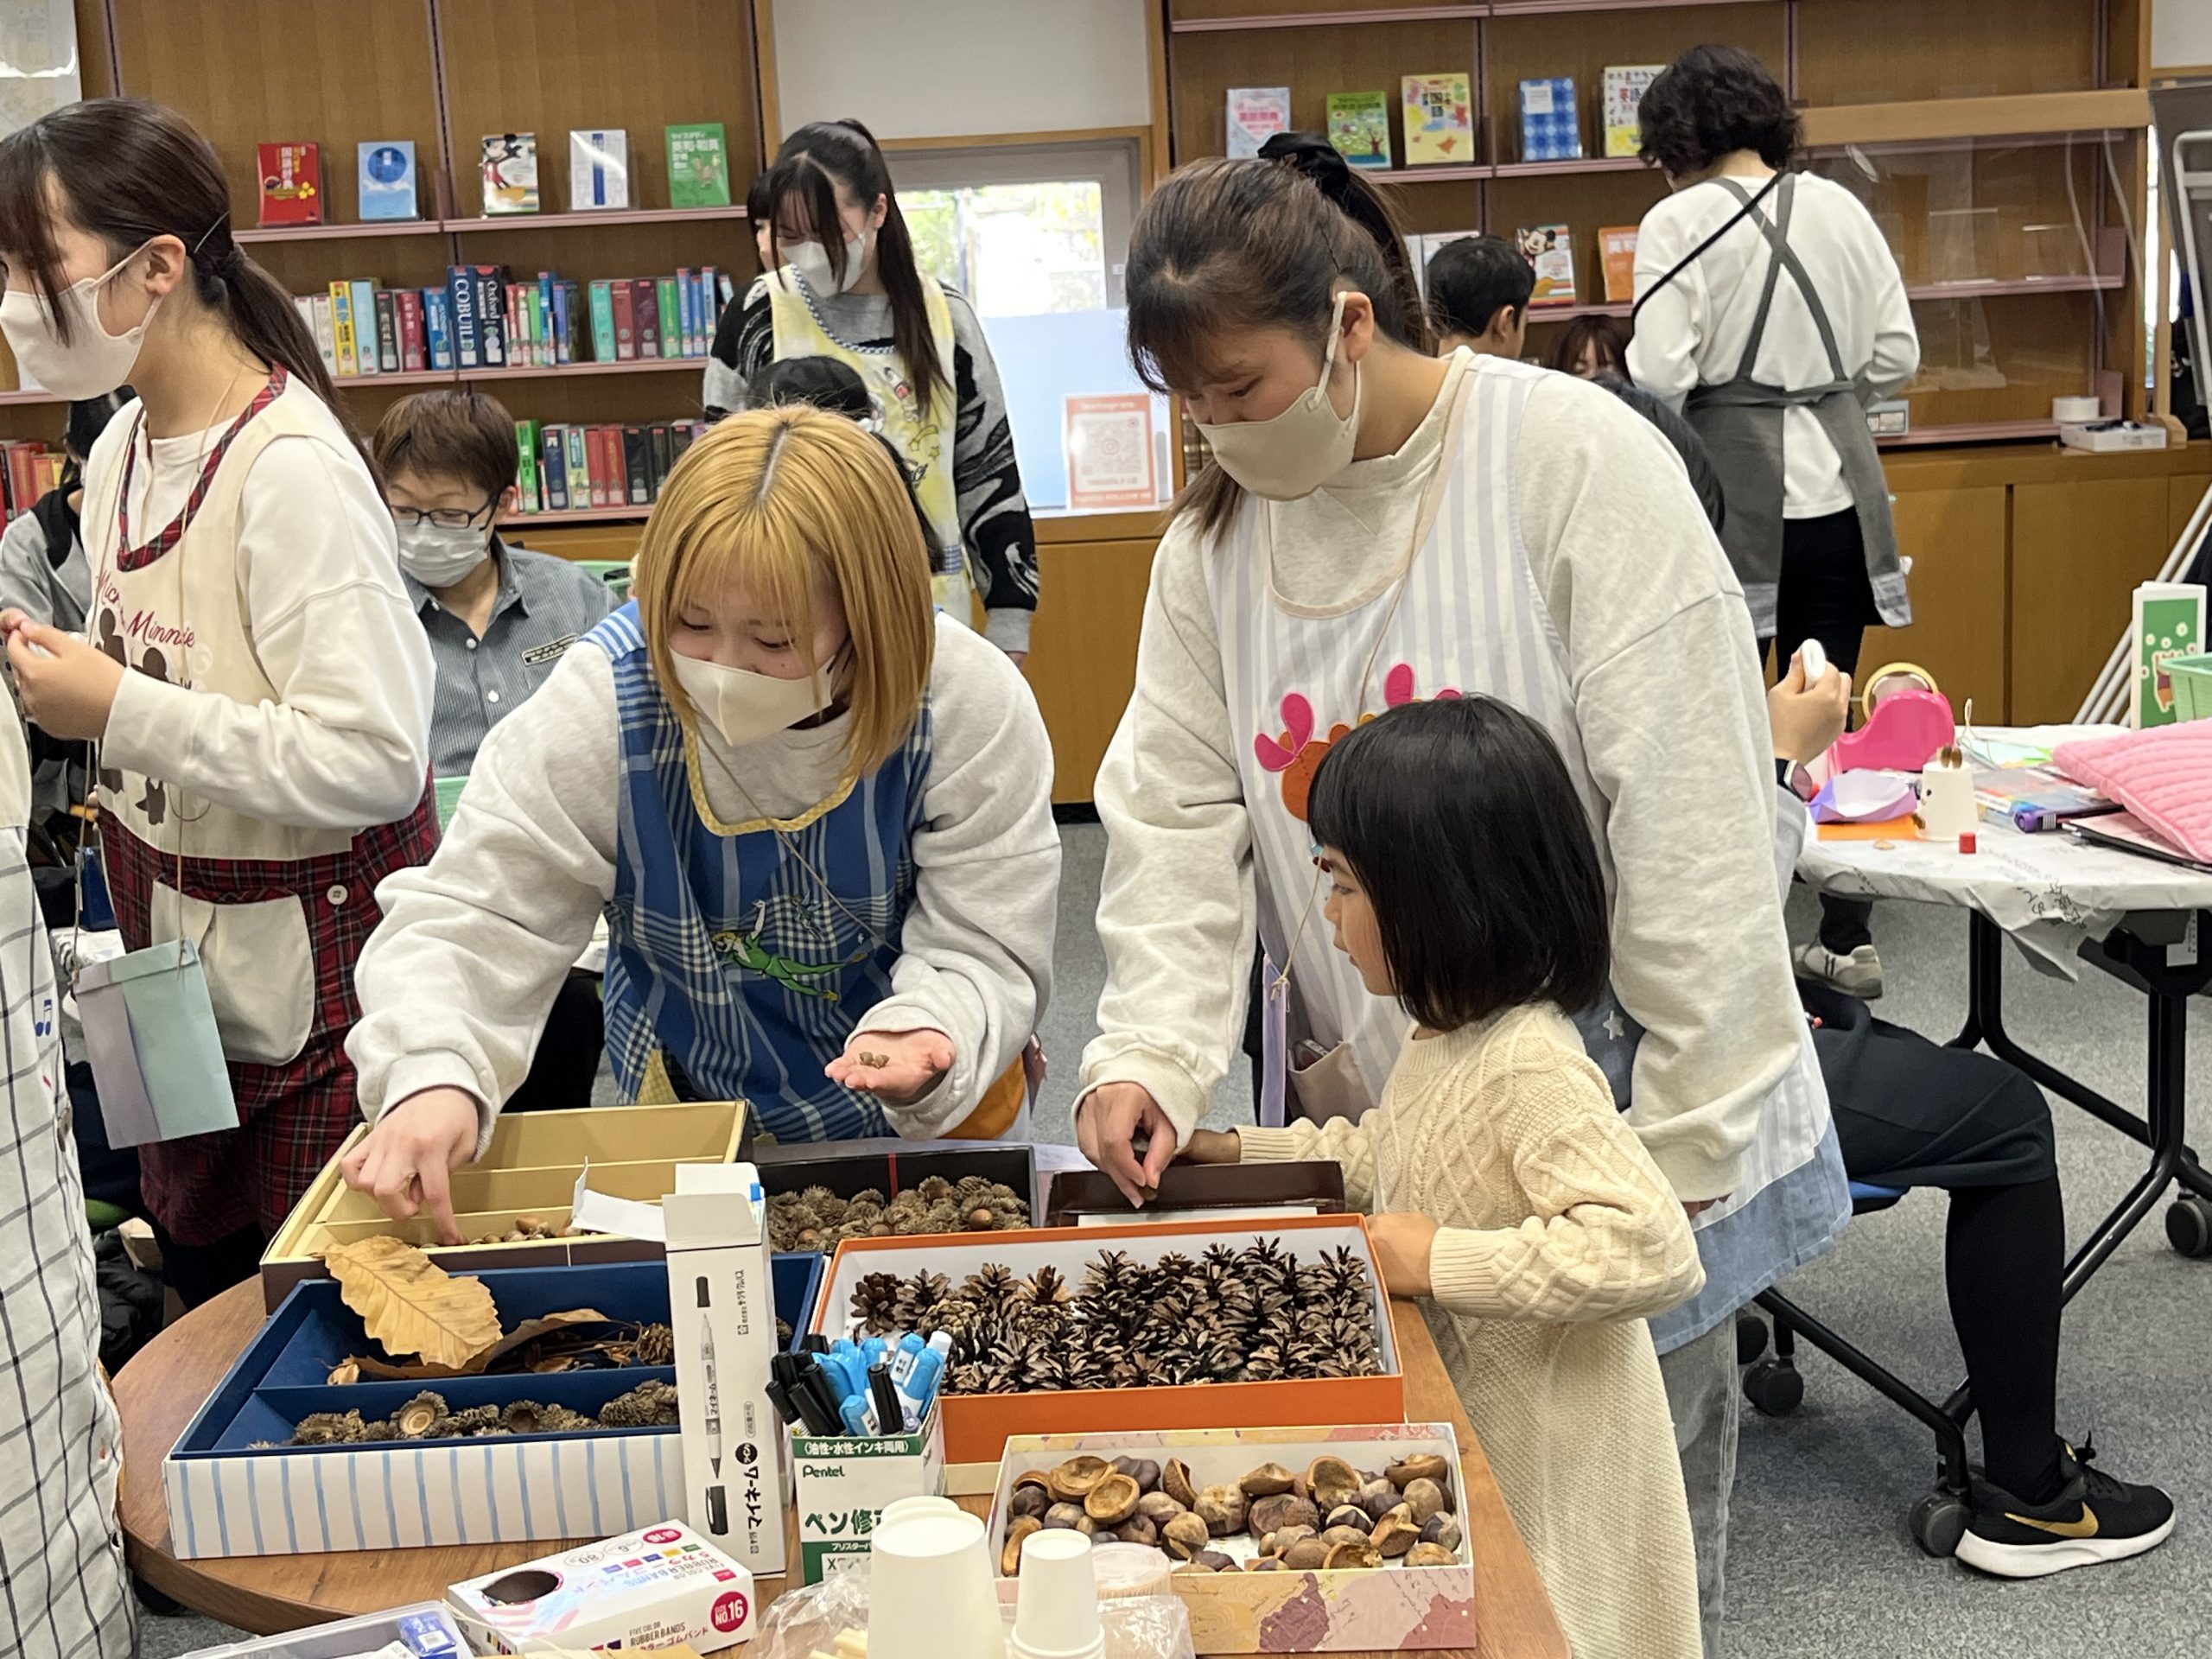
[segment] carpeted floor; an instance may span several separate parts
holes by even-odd
[[[2090,1655],[2161,1659],[2204,1652],[2212,1580],[2212,1261],[2185,1262],[2165,1245],[2161,1205],[2069,1311],[2061,1387],[2062,1428],[2076,1437],[2094,1430],[2101,1467],[2167,1486],[2183,1506],[2176,1536],[2148,1558],[2028,1584],[1997,1583],[1921,1554],[1906,1534],[1905,1511],[1933,1480],[1933,1444],[1917,1425],[1816,1354],[1801,1350],[1805,1402],[1793,1416],[1770,1421],[1745,1410],[1729,1558],[1728,1637],[1731,1659],[1777,1659],[1847,1653],[1857,1659],[1978,1651],[2018,1659]],[[1944,1393],[1961,1373],[1943,1303],[1941,1254],[1945,1199],[1925,1192],[1856,1226],[1838,1249],[1789,1282],[1799,1301],[1929,1393]],[[2101,976],[2071,985],[2041,979],[2010,956],[2011,1028],[2057,1065],[2125,1104],[2140,1102],[2144,1029],[2141,998]],[[1071,1140],[1069,1115],[1077,1059],[1089,1034],[1103,969],[1092,921],[1104,837],[1094,824],[1067,827],[1055,999],[1042,1033],[1054,1068],[1037,1128],[1039,1139]],[[1957,912],[1891,904],[1876,912],[1875,931],[1891,976],[1885,1017],[1948,1039],[1963,1014],[1965,918]],[[2071,1233],[2077,1237],[2121,1195],[2145,1163],[2140,1148],[2062,1103],[2055,1107]],[[237,1635],[200,1618],[146,1618],[142,1626],[143,1659],[167,1659]],[[2212,1001],[2191,1008],[2190,1102],[2202,1110],[2212,1096]],[[1249,1084],[1243,1065],[1233,1066],[1210,1122],[1249,1121]],[[1802,892],[1792,907],[1796,937],[1810,934],[1814,906]]]

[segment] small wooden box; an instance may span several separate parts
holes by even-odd
[[[737,1159],[747,1111],[744,1103],[690,1103],[667,1105],[632,1105],[502,1116],[484,1158],[454,1173],[451,1185],[457,1224],[470,1236],[510,1230],[523,1214],[555,1226],[566,1225],[577,1179],[588,1161],[591,1189],[614,1197],[656,1203],[674,1187],[674,1169],[679,1162],[728,1163]],[[660,1259],[661,1244],[607,1235],[454,1247],[435,1246],[433,1226],[424,1217],[400,1222],[386,1216],[372,1195],[347,1188],[340,1172],[342,1160],[369,1131],[358,1128],[316,1179],[264,1253],[261,1268],[265,1304],[270,1311],[303,1279],[323,1276],[320,1252],[334,1245],[385,1233],[421,1246],[448,1272]]]
[[[1046,1177],[1046,1203],[1039,1225],[1056,1228],[1200,1220],[1255,1222],[1298,1216],[1338,1215],[1347,1210],[1342,1166],[1331,1160],[1212,1166],[1171,1164],[1162,1174],[1156,1198],[1135,1211],[1109,1177],[1096,1170],[1058,1171]]]

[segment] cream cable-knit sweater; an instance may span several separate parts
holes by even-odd
[[[1419,1211],[1438,1221],[1424,1313],[1509,1506],[1539,1568],[1576,1659],[1698,1659],[1700,1649],[1694,1556],[1676,1447],[1655,1350],[1644,1321],[1697,1293],[1704,1278],[1685,1211],[1622,1116],[1570,1022],[1549,1006],[1517,1008],[1479,1027],[1407,1043],[1379,1105],[1361,1120],[1237,1130],[1247,1162],[1323,1157],[1341,1163],[1351,1202],[1370,1213]]]

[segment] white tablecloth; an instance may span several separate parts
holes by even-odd
[[[1797,866],[1800,876],[1821,891],[1853,896],[1902,899],[1975,908],[2020,941],[2034,963],[2070,978],[2077,975],[2076,951],[2083,941],[2102,939],[2127,912],[2212,909],[2212,876],[2145,857],[2085,844],[2061,830],[2030,835],[1986,820],[1977,828],[1977,852],[1961,855],[1952,842],[1899,840],[1884,848],[1871,841],[1827,841],[1809,840]],[[2047,728],[2005,732],[1984,729],[1983,738],[2030,744],[2085,734],[2075,728]]]

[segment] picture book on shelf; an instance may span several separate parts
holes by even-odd
[[[1634,265],[1638,238],[1637,226],[1601,228],[1598,232],[1603,271],[1605,298],[1607,303],[1628,302],[1634,299]]]
[[[1642,145],[1639,106],[1643,93],[1666,66],[1662,65],[1606,66],[1602,76],[1601,118],[1605,137],[1604,154],[1610,157],[1636,156]]]
[[[358,147],[359,217],[364,221],[410,220],[418,217],[415,143],[410,140],[362,141]]]
[[[481,141],[483,212],[488,216],[533,213],[540,210],[536,134],[521,132],[484,136]]]
[[[1388,97],[1384,91],[1333,92],[1326,99],[1327,136],[1331,143],[1351,165],[1379,168],[1393,166],[1389,123]]]
[[[319,164],[319,145],[305,142],[263,143],[256,145],[259,181],[259,225],[263,227],[321,224],[324,218]]]
[[[1467,164],[1475,161],[1470,75],[1462,73],[1403,76],[1402,82],[1402,106],[1407,165]]]
[[[1226,93],[1226,155],[1230,158],[1255,158],[1268,138],[1276,133],[1287,130],[1291,124],[1291,94],[1289,87],[1230,87]]]
[[[571,130],[569,136],[569,209],[575,211],[626,208],[630,207],[626,134],[626,130]]]
[[[1567,77],[1523,79],[1519,85],[1523,162],[1548,162],[1580,159],[1583,156],[1576,103],[1574,81]]]
[[[1577,301],[1573,254],[1569,227],[1564,225],[1548,225],[1516,230],[1516,245],[1534,270],[1535,280],[1529,302],[1532,307],[1573,306]]]
[[[731,204],[729,167],[724,126],[720,123],[671,124],[665,128],[671,205],[679,207],[728,207]]]

